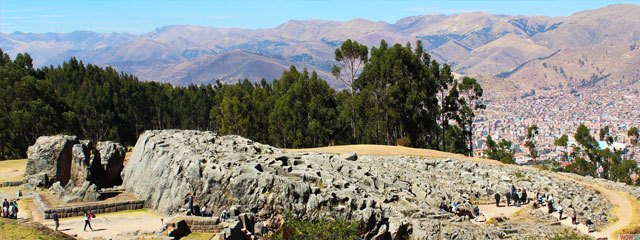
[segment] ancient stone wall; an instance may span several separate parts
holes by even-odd
[[[222,227],[218,225],[220,221],[216,218],[208,217],[199,217],[187,216],[189,217],[185,217],[181,220],[184,220],[188,227],[191,232],[206,233],[215,233],[219,232],[223,229]]]
[[[100,203],[90,204],[79,206],[60,207],[54,208],[50,208],[48,203],[37,193],[34,197],[34,201],[39,211],[45,219],[51,219],[54,212],[57,212],[59,217],[62,218],[78,216],[82,216],[84,213],[84,211],[89,211],[95,213],[96,215],[104,213],[115,212],[129,210],[133,210],[142,209],[144,206],[144,200],[138,200],[124,201],[108,203]]]

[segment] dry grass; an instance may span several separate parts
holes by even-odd
[[[180,239],[189,240],[208,240],[214,237],[215,234],[213,233],[190,233],[190,234],[183,238]]]
[[[628,198],[632,205],[632,209],[630,209],[633,214],[632,215],[631,221],[629,225],[618,231],[615,233],[622,234],[640,234],[640,200],[624,192],[619,193],[623,195],[627,198]]]
[[[18,181],[23,179],[25,170],[26,169],[27,159],[21,159],[17,160],[6,160],[0,161],[0,182],[14,181]]]
[[[12,220],[0,218],[0,239],[44,239],[48,240],[69,239],[74,239],[60,232],[56,232],[41,225],[40,224],[32,223],[25,224]]]

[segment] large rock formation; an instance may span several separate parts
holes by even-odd
[[[564,204],[572,204],[585,216],[591,216],[598,227],[607,224],[610,207],[607,201],[598,193],[539,171],[526,172],[512,167],[502,167],[459,160],[393,156],[381,157],[325,154],[319,153],[290,153],[236,136],[217,136],[211,132],[167,130],[163,131],[148,131],[141,135],[123,173],[123,186],[129,191],[146,200],[146,205],[166,214],[175,213],[184,205],[187,196],[194,195],[196,205],[204,206],[218,215],[223,209],[237,209],[241,212],[250,212],[262,219],[277,219],[284,211],[303,218],[343,218],[361,221],[366,232],[365,239],[397,239],[412,233],[414,237],[439,235],[449,239],[464,236],[484,236],[490,238],[507,236],[506,230],[488,225],[482,228],[462,220],[469,216],[475,201],[486,201],[492,198],[495,191],[506,192],[512,184],[528,190],[530,197],[535,197],[535,192],[551,193]],[[533,234],[547,235],[551,227],[547,224],[526,223],[520,230]],[[461,201],[460,214],[441,214],[438,207],[443,200],[447,205],[453,201]]]
[[[71,136],[55,135],[57,136],[47,136],[39,137],[34,145],[28,148],[27,153],[29,160],[25,172],[25,178],[27,182],[33,185],[49,185],[59,180],[64,186],[68,183],[70,179],[72,151],[73,145],[79,143],[77,137]]]
[[[99,154],[100,163],[95,165],[100,168],[100,172],[104,174],[100,177],[103,186],[111,186],[118,185],[122,184],[121,173],[124,167],[124,160],[126,152],[125,147],[120,144],[116,142],[110,141],[104,142],[97,142],[96,149]]]
[[[97,200],[97,187],[109,187],[121,184],[120,174],[123,168],[123,163],[126,151],[122,145],[114,142],[99,142],[95,145],[89,140],[78,140],[76,136],[55,135],[57,136],[45,136],[38,138],[35,144],[28,149],[28,161],[25,176],[28,185],[33,186],[48,187],[57,183],[52,189],[61,193],[66,202],[87,201]],[[60,187],[64,187],[64,191],[60,191]]]

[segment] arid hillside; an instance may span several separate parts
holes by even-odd
[[[432,15],[408,17],[392,23],[355,19],[345,22],[318,20],[292,20],[270,29],[245,29],[179,25],[163,27],[148,33],[137,35],[122,33],[101,33],[78,31],[66,34],[50,33],[0,33],[0,48],[12,54],[28,52],[33,55],[37,65],[56,65],[73,56],[87,62],[102,65],[110,65],[144,79],[181,84],[213,82],[218,79],[224,82],[233,82],[246,78],[255,81],[276,79],[290,64],[315,70],[335,87],[343,87],[330,74],[334,49],[349,37],[373,47],[383,39],[390,43],[406,44],[420,39],[435,59],[453,65],[456,73],[479,77],[488,90],[504,92],[524,92],[533,89],[552,89],[560,87],[585,87],[618,85],[639,89],[640,71],[637,67],[640,63],[640,7],[633,4],[615,5],[562,17],[495,15],[481,12],[447,15]]]

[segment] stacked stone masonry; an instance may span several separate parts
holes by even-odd
[[[189,228],[190,232],[205,233],[216,233],[221,231],[224,229],[219,225],[219,222],[217,218],[205,217],[188,217],[184,219],[183,219]]]
[[[48,207],[48,204],[44,201],[40,195],[36,195],[33,199],[42,215],[46,219],[51,219],[54,212],[57,212],[60,218],[72,217],[77,216],[82,216],[85,211],[89,211],[97,215],[105,213],[122,211],[129,210],[133,210],[142,209],[144,206],[144,200],[136,200],[126,201],[107,203],[103,203],[91,204],[80,206],[75,206],[52,208]]]

